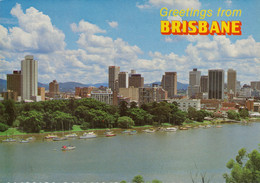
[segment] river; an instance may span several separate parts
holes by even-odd
[[[249,152],[253,149],[257,149],[260,142],[260,122],[255,122],[248,125],[232,124],[223,125],[223,128],[193,129],[183,131],[171,132],[139,133],[135,135],[118,134],[114,137],[100,137],[93,139],[77,139],[60,142],[47,142],[37,141],[26,144],[14,143],[0,143],[0,181],[3,182],[60,182],[118,182],[125,180],[130,182],[134,176],[141,174],[147,182],[157,179],[167,183],[191,182],[191,177],[197,180],[196,174],[205,173],[206,177],[211,182],[224,182],[222,174],[229,171],[225,165],[230,159],[235,157],[239,149],[245,147]],[[76,146],[75,150],[67,152],[60,151],[61,146],[69,144]]]

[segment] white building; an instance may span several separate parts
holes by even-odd
[[[103,102],[107,104],[112,105],[113,103],[113,93],[111,89],[106,89],[106,91],[91,91],[91,98],[95,99],[101,102]]]
[[[37,96],[38,90],[38,62],[35,60],[34,59],[32,55],[27,55],[26,57],[25,55],[25,60],[22,60],[21,63],[22,84],[22,100],[31,100],[32,98]]]
[[[191,107],[195,108],[196,110],[200,110],[201,108],[201,103],[200,99],[173,99],[169,100],[170,103],[175,102],[179,103],[178,104],[179,109],[183,111],[188,111],[188,108]]]

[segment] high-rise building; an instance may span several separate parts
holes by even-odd
[[[118,76],[118,82],[119,88],[128,88],[129,81],[127,80],[129,80],[128,73],[129,72],[120,72]]]
[[[201,76],[200,83],[200,89],[202,93],[204,93],[208,92],[208,76]]]
[[[236,92],[236,84],[237,80],[236,75],[236,71],[232,69],[228,69],[227,74],[227,92],[229,93],[233,93],[235,96]]]
[[[58,95],[59,95],[59,83],[55,80],[53,80],[53,81],[49,83],[49,95],[50,97],[54,97]]]
[[[198,94],[200,91],[200,83],[201,71],[198,71],[197,68],[194,68],[192,72],[191,70],[189,73],[189,80],[188,95],[190,97],[195,97],[197,93]]]
[[[260,90],[260,81],[252,81],[251,84],[251,88],[256,90]]]
[[[166,91],[160,87],[142,87],[144,88],[139,88],[139,106],[141,106],[143,104],[154,102],[158,102],[163,101],[167,99],[167,91]]]
[[[208,70],[208,87],[209,85],[208,99],[224,99],[224,70],[220,69],[215,69],[217,70]]]
[[[32,55],[27,55],[24,60],[21,61],[21,65],[22,83],[22,99],[25,100],[30,100],[33,98],[37,97],[38,89],[38,63],[34,58]]]
[[[144,87],[144,78],[140,76],[142,75],[140,74],[131,74],[131,77],[129,77],[129,87],[133,86],[133,87],[137,88]]]
[[[41,96],[41,101],[45,101],[45,88],[43,87],[38,87],[38,96]]]
[[[7,90],[13,91],[17,93],[18,96],[21,96],[22,85],[21,87],[22,78],[21,71],[13,71],[13,74],[7,74]]]
[[[109,89],[110,87],[112,91],[118,90],[116,87],[117,84],[115,83],[118,82],[118,76],[120,71],[120,67],[118,66],[109,66],[109,73],[108,71],[109,77],[108,76],[109,80],[108,78],[109,82],[108,80],[109,84]]]
[[[162,80],[161,82],[162,88],[168,92],[168,98],[173,98],[175,94],[176,96],[177,94],[177,72],[165,72],[165,75],[162,76]]]

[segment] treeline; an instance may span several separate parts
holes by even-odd
[[[210,115],[208,112],[202,110],[198,111],[191,107],[187,113],[178,109],[178,103],[172,103],[162,102],[158,103],[154,102],[137,107],[137,103],[132,102],[128,108],[127,103],[123,101],[117,106],[111,106],[93,99],[86,98],[84,99],[76,100],[72,99],[68,100],[56,100],[28,103],[15,103],[11,100],[6,100],[0,103],[0,131],[4,131],[10,127],[19,127],[22,131],[29,132],[40,132],[40,130],[51,131],[71,130],[73,125],[81,125],[81,129],[96,128],[112,128],[126,126],[126,127],[130,126],[124,123],[130,120],[131,125],[139,126],[148,125],[159,125],[162,123],[169,123],[173,125],[181,125],[184,121],[189,120],[203,121],[204,117]]]

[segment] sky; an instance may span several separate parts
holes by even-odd
[[[222,69],[226,71],[230,68],[237,70],[237,80],[250,85],[250,81],[260,80],[260,10],[260,0],[254,0],[175,0],[147,0],[143,1],[127,0],[100,0],[96,1],[90,0],[26,0],[20,1],[0,0],[0,79],[6,79],[6,74],[10,74],[14,70],[21,70],[21,60],[27,55],[33,55],[38,62],[38,81],[44,83],[48,83],[55,79],[59,82],[65,82],[74,81],[86,84],[108,82],[108,66],[113,65],[120,66],[120,71],[128,71],[134,69],[144,77],[146,83],[160,81],[164,72],[177,72],[177,81],[184,83],[189,83],[189,73],[193,68],[197,68],[206,76],[209,69]],[[242,35],[188,35],[184,36],[178,35],[161,35],[160,30],[160,20],[175,20],[173,19],[188,20],[204,20],[210,23],[214,20],[223,21],[238,20],[242,22]],[[178,10],[190,8],[202,10],[213,10],[212,17],[206,17],[202,19],[198,17],[163,17],[159,15],[162,7],[174,10]],[[235,10],[241,10],[241,16],[233,17],[217,17],[217,8]]]

